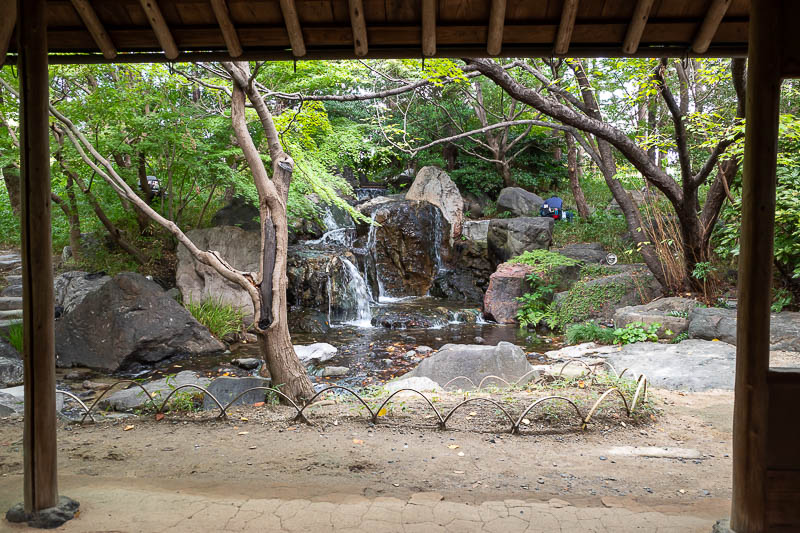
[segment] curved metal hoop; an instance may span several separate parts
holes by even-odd
[[[565,397],[557,396],[548,396],[536,400],[525,409],[519,417],[517,421],[512,428],[512,432],[519,433],[522,421],[528,413],[538,405],[546,401],[557,400],[561,400],[570,404],[575,410],[580,420],[584,420],[582,414],[578,406],[571,400]]]
[[[513,432],[514,423],[513,419],[502,405],[495,401],[489,398],[477,397],[475,398],[471,398],[463,401],[451,409],[441,422],[442,429],[446,429],[446,423],[455,412],[456,410],[469,403],[477,401],[481,401],[490,403],[502,411],[502,412],[511,424]]]
[[[598,399],[588,413],[586,417],[583,422],[582,429],[585,429],[592,416],[597,409],[601,402],[610,394],[615,391],[617,392],[620,397],[621,397],[625,407],[628,418],[631,416],[632,412],[628,405],[627,401],[623,393],[616,387],[612,387],[603,393]]]
[[[94,424],[96,421],[91,413],[89,409],[82,400],[75,395],[70,392],[62,390],[56,389],[56,394],[61,394],[67,396],[72,399],[79,403],[81,407],[84,411],[91,419]]]
[[[95,400],[84,415],[80,422],[81,426],[85,421],[85,419],[104,396],[109,392],[115,387],[120,384],[126,383],[130,383],[135,385],[139,387],[144,393],[147,397],[149,402],[152,404],[153,408],[157,408],[155,401],[153,397],[145,388],[142,384],[136,381],[132,380],[121,380],[116,382],[109,387],[101,393],[99,397],[95,399]]]
[[[256,386],[245,390],[232,399],[223,409],[227,416],[227,410],[238,400],[246,394],[252,391],[259,390],[263,390],[266,392],[272,392],[278,394],[282,398],[289,402],[293,408],[297,411],[298,415],[296,416],[300,416],[301,410],[294,401],[281,391],[274,387]],[[306,421],[304,416],[302,419]]]
[[[424,394],[416,389],[408,388],[404,388],[396,391],[386,398],[386,399],[375,412],[372,418],[373,423],[377,424],[378,420],[379,414],[394,396],[403,391],[410,391],[415,393],[422,397],[434,411],[439,421],[440,428],[444,422],[440,413],[429,398]]]
[[[585,362],[579,359],[568,359],[564,364],[559,371],[558,376],[561,377],[565,368],[570,364],[575,363],[582,364],[589,371],[589,375],[593,377],[595,370],[591,367]]]
[[[631,413],[636,406],[636,402],[639,397],[640,392],[643,392],[642,399],[642,403],[646,403],[647,391],[647,379],[642,373],[637,380],[637,386],[631,405]]]
[[[370,418],[374,418],[375,414],[369,405],[354,391],[348,387],[337,385],[332,385],[319,391],[313,396],[308,401],[298,412],[297,416],[304,419],[303,411],[311,405],[315,399],[324,393],[336,389],[344,390],[349,393],[357,399],[368,411],[370,415]]]
[[[472,386],[477,388],[477,387],[473,381],[468,377],[464,376],[457,376],[446,383],[442,388],[445,389],[452,383],[457,380],[462,379],[467,380]]]
[[[482,379],[481,380],[478,385],[477,390],[480,391],[485,381],[489,379],[495,379],[501,381],[507,385],[507,386],[511,386],[512,385],[508,381],[501,377],[493,375],[490,375],[486,376]]]
[[[162,413],[165,406],[172,396],[180,390],[186,388],[193,388],[199,390],[203,393],[211,398],[220,410],[219,418],[223,418],[227,416],[224,408],[215,396],[206,389],[196,384],[185,384],[172,389],[160,406],[157,411],[157,413]]]

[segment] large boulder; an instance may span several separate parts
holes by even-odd
[[[310,345],[294,345],[295,352],[299,360],[304,364],[313,364],[317,365],[328,361],[332,359],[337,355],[338,349],[335,347],[327,343],[315,343]]]
[[[479,218],[484,216],[486,207],[489,205],[490,199],[485,193],[474,193],[468,191],[461,195],[464,203],[464,212],[465,218]]]
[[[246,317],[246,322],[252,322],[253,306],[249,294],[238,285],[224,278],[214,269],[197,261],[183,245],[178,245],[177,254],[176,285],[180,290],[184,302],[199,302],[209,299],[230,305],[244,313]],[[258,271],[260,255],[260,237],[258,233],[249,231],[233,226],[222,226],[205,229],[190,230],[186,235],[200,250],[215,250],[223,259],[237,269],[244,271]]]
[[[439,208],[430,203],[401,200],[377,201],[382,198],[376,198],[360,209],[370,209],[369,214],[378,225],[369,226],[363,223],[359,228],[361,245],[368,250],[374,266],[370,271],[378,275],[373,285],[383,286],[383,296],[423,296],[427,294],[437,273],[449,259],[448,235],[450,234],[449,225]]]
[[[660,295],[662,290],[660,285],[646,267],[636,266],[620,273],[593,279],[578,281],[567,291],[557,293],[554,298],[559,318],[566,324],[584,321],[590,319],[600,319],[606,321],[610,321],[617,309],[628,306],[639,305],[653,300]]]
[[[96,291],[89,293],[73,311],[55,323],[57,363],[60,367],[82,366],[113,372],[135,364],[151,364],[173,356],[206,354],[225,350],[225,345],[210,334],[184,307],[168,296],[162,288],[138,274],[128,272],[117,275]]]
[[[583,262],[588,264],[597,263],[604,263],[608,254],[600,243],[577,243],[567,245],[559,249],[553,250],[563,255]]]
[[[686,340],[677,344],[660,344],[644,342],[629,344],[608,354],[605,358],[620,372],[627,367],[631,376],[645,375],[648,380],[648,385],[670,389],[697,391],[713,389],[733,389],[735,373],[735,347],[724,342],[715,342],[700,340]]]
[[[517,323],[516,314],[522,304],[517,300],[532,289],[526,278],[533,271],[533,267],[522,264],[502,263],[498,268],[496,272],[491,275],[488,288],[484,297],[483,312],[485,318],[503,324]]]
[[[658,331],[659,338],[667,338],[687,331],[689,326],[688,316],[690,311],[697,306],[697,301],[679,297],[669,297],[658,299],[642,305],[621,307],[615,311],[613,319],[616,328],[622,328],[631,323],[643,323],[648,325],[657,323],[662,325]],[[666,334],[669,329],[673,335]]]
[[[479,221],[468,221],[463,224],[461,238],[456,240],[453,252],[453,263],[463,270],[470,272],[474,278],[477,286],[484,290],[488,287],[489,278],[494,269],[488,255],[488,241],[489,219]]]
[[[388,308],[384,307],[378,309],[371,320],[373,326],[391,329],[428,328],[436,328],[441,327],[449,323],[450,319],[450,314],[446,308],[440,307],[431,309],[423,308]]]
[[[430,290],[430,295],[439,298],[455,301],[461,301],[467,303],[478,305],[483,302],[484,294],[483,290],[479,286],[480,280],[476,278],[470,270],[464,268],[460,268],[456,270],[448,270],[440,271],[433,280],[433,284]]]
[[[690,338],[711,340],[716,339],[735,345],[737,341],[736,336],[736,327],[737,315],[735,309],[712,308],[698,308],[693,309],[690,314],[688,332]],[[782,312],[770,314],[770,349],[796,352],[800,352],[800,312]]]
[[[496,205],[499,212],[508,211],[517,217],[538,216],[540,209],[545,200],[535,194],[518,187],[507,187],[502,189],[498,197]]]
[[[69,313],[82,302],[86,295],[97,290],[112,278],[102,273],[89,273],[81,271],[70,271],[62,274],[55,278],[54,282],[55,300],[56,307],[60,309],[63,314]]]
[[[260,228],[258,207],[248,199],[242,196],[234,196],[230,202],[215,213],[211,220],[211,224],[216,227],[225,226],[234,226],[246,231],[253,231],[258,232]]]
[[[494,219],[490,221],[487,234],[487,246],[489,263],[496,266],[520,254],[525,251],[537,249],[548,249],[552,241],[554,222],[553,218],[543,217],[520,217],[507,219]]]
[[[255,403],[265,401],[266,394],[266,390],[260,389],[245,392],[252,388],[259,387],[268,387],[272,384],[270,379],[256,376],[238,377],[223,376],[215,378],[208,386],[207,389],[224,407],[231,403],[235,398],[236,401],[231,405],[251,405]],[[203,409],[206,410],[218,409],[217,404],[209,396],[204,394]]]
[[[483,378],[491,375],[500,377],[511,383],[519,379],[532,370],[522,349],[516,345],[506,342],[500,342],[497,346],[446,344],[437,352],[424,360],[413,370],[402,378],[426,377],[443,386],[456,377],[463,376],[468,378],[477,386]],[[464,389],[469,384],[464,380],[460,380],[452,385]]]
[[[417,201],[426,201],[438,207],[450,226],[450,243],[462,233],[464,203],[458,188],[446,172],[436,166],[426,166],[419,170],[415,179],[406,195],[406,200]]]

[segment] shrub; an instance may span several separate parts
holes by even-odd
[[[216,337],[222,338],[226,335],[240,330],[242,326],[244,315],[242,312],[234,308],[229,304],[222,303],[220,299],[217,300],[209,298],[197,303],[191,301],[186,304],[187,310]]]
[[[10,326],[4,336],[13,347],[22,355],[23,349],[23,323],[18,323]]]
[[[516,315],[521,327],[524,328],[531,326],[536,326],[543,321],[548,323],[552,327],[553,322],[552,307],[550,301],[556,285],[548,283],[536,273],[531,273],[526,278],[531,287],[531,291],[516,299],[522,304]]]
[[[616,340],[613,329],[602,326],[593,321],[590,321],[582,323],[570,325],[566,331],[566,339],[568,344],[576,344],[586,342],[597,342],[603,344],[614,344]]]
[[[657,331],[661,326],[660,322],[647,325],[641,322],[628,323],[624,328],[616,328],[613,333],[616,342],[623,345],[638,342],[648,341],[657,342],[658,338]]]

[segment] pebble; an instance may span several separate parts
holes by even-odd
[[[599,459],[602,461],[604,461],[608,459],[604,456],[599,456]]]

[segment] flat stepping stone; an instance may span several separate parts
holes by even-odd
[[[14,296],[0,296],[0,310],[21,310],[23,307],[23,301],[22,297]]]

